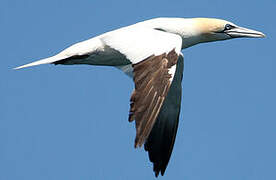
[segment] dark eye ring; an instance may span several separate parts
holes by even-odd
[[[233,25],[227,24],[225,26],[225,30],[229,30],[235,28]]]

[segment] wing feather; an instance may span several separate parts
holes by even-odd
[[[182,89],[181,86],[184,65],[182,56],[179,56],[176,69],[175,75],[168,93],[154,125],[149,136],[146,141],[144,147],[147,152],[148,150],[149,157],[151,162],[153,162],[153,169],[155,173],[156,178],[161,171],[161,175],[163,175],[165,171],[171,155],[173,148],[177,131],[181,104]]]
[[[135,147],[142,146],[149,135],[162,106],[171,84],[171,80],[174,74],[170,74],[169,72],[172,67],[176,65],[178,57],[177,53],[173,50],[167,54],[165,53],[161,55],[157,56],[151,56],[143,61],[137,64],[133,65],[134,80],[135,84],[135,89],[131,97],[131,105],[129,119],[132,122],[135,118],[136,126],[136,130]]]
[[[176,97],[172,94],[176,91],[170,91],[171,85],[175,78],[174,78],[177,67],[177,63],[181,48],[182,40],[180,36],[171,33],[145,28],[125,28],[108,33],[101,37],[103,44],[123,54],[132,64],[133,73],[132,74],[135,85],[135,89],[132,94],[130,100],[130,104],[129,121],[135,121],[136,128],[135,147],[141,147],[146,141],[145,150],[149,152],[149,158],[153,163],[156,176],[160,173],[163,175],[168,163],[174,143],[178,122],[180,104],[172,101],[180,102],[178,101],[179,96]],[[129,74],[130,67],[118,67]],[[166,98],[168,92],[172,92],[169,95],[169,99]],[[170,109],[176,106],[175,110]],[[178,81],[176,85],[180,85]],[[179,94],[178,89],[177,94],[178,96]],[[165,108],[163,104],[167,105]]]

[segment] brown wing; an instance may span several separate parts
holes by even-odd
[[[175,73],[171,86],[163,104],[160,110],[159,114],[149,135],[144,146],[145,150],[149,152],[148,153],[150,160],[153,164],[153,168],[156,178],[161,171],[161,175],[164,175],[167,166],[171,156],[176,136],[179,119],[180,109],[181,105],[182,89],[182,81],[184,65],[184,61],[183,56],[179,56]]]
[[[135,89],[131,97],[131,105],[129,119],[130,122],[135,120],[136,126],[136,130],[135,147],[142,146],[149,135],[159,113],[166,96],[168,92],[173,78],[173,74],[170,74],[169,71],[177,62],[178,56],[174,49],[167,54],[163,54],[158,56],[151,56],[142,61],[138,63],[133,65],[133,71],[134,77]]]

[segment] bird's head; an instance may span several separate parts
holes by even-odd
[[[261,32],[241,27],[238,26],[231,22],[219,19],[211,18],[194,18],[193,20],[196,31],[197,31],[200,38],[200,42],[206,42],[222,40],[230,39],[235,38],[261,38],[266,36]]]

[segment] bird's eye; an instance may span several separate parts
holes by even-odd
[[[230,24],[226,24],[225,26],[225,30],[229,30],[235,28],[234,26]]]

